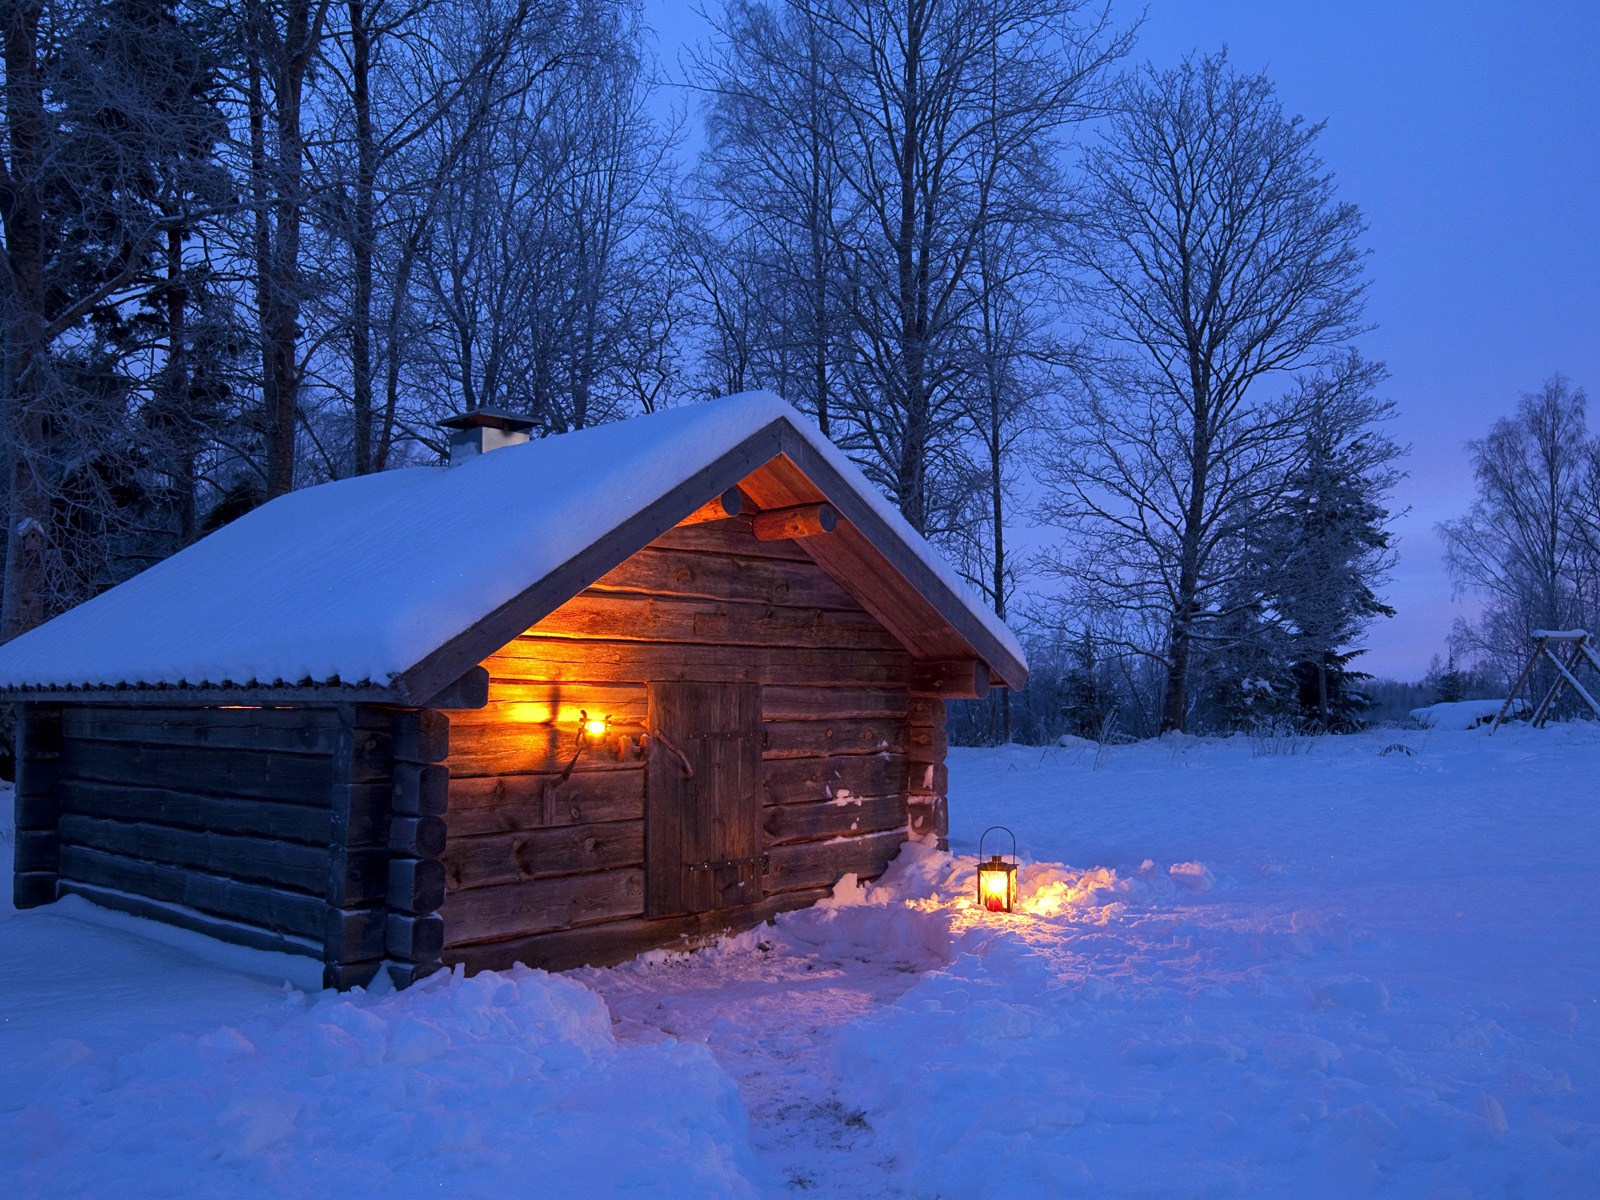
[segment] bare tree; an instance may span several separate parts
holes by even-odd
[[[1458,591],[1481,594],[1485,606],[1477,622],[1457,622],[1456,651],[1477,656],[1512,678],[1527,655],[1532,630],[1585,627],[1595,614],[1588,604],[1595,584],[1588,574],[1583,507],[1596,444],[1586,429],[1586,393],[1556,374],[1537,392],[1524,394],[1513,416],[1496,421],[1486,437],[1466,443],[1477,480],[1478,498],[1467,515],[1436,527],[1445,545],[1445,563]]]
[[[1074,249],[1085,291],[1085,322],[1098,350],[1081,372],[1081,388],[1064,432],[1040,457],[1045,519],[1081,535],[1081,553],[1056,555],[1051,567],[1077,584],[1083,601],[1160,623],[1160,643],[1139,649],[1160,659],[1166,674],[1162,728],[1184,728],[1194,647],[1230,615],[1227,605],[1247,569],[1239,534],[1277,495],[1309,414],[1306,394],[1290,387],[1286,373],[1335,364],[1360,326],[1363,296],[1360,214],[1336,197],[1333,179],[1314,151],[1320,127],[1286,115],[1266,77],[1238,75],[1220,55],[1129,77],[1104,139],[1085,155],[1084,236]]]
[[[738,1],[712,17],[718,38],[694,59],[694,83],[708,95],[707,146],[700,167],[700,206],[714,214],[703,222],[723,231],[722,240],[739,246],[743,263],[742,298],[734,304],[726,278],[699,280],[710,319],[762,330],[760,338],[746,339],[732,324],[717,329],[723,357],[730,346],[744,339],[751,378],[777,389],[814,417],[823,433],[830,433],[844,327],[841,305],[842,258],[836,226],[844,189],[838,157],[841,137],[836,49],[829,35],[825,5],[814,0],[785,0],[769,5]]]
[[[490,403],[528,412],[553,432],[612,419],[634,404],[651,403],[658,389],[647,377],[670,369],[662,354],[671,290],[661,268],[656,198],[667,178],[667,139],[648,117],[649,79],[639,48],[639,14],[634,7],[581,9],[543,42],[532,42],[508,66],[503,99],[463,144],[458,167],[444,180],[434,230],[420,256],[417,309],[426,314],[424,343],[433,363],[431,392],[437,399],[471,408]],[[439,396],[441,380],[452,394]]]
[[[307,200],[305,177],[307,149],[304,124],[307,81],[319,54],[331,0],[246,0],[242,13],[246,103],[249,135],[249,182],[254,224],[255,301],[260,329],[266,496],[270,498],[287,493],[295,486],[296,440],[300,425],[299,405],[303,371],[301,313],[305,297],[302,260],[302,233]]]
[[[1112,35],[1107,11],[1073,0],[836,0],[826,8],[825,29],[835,48],[842,136],[837,153],[850,194],[848,224],[841,228],[853,342],[848,394],[853,444],[869,474],[886,489],[913,526],[925,532],[936,526],[937,471],[959,420],[958,392],[967,377],[963,343],[974,293],[966,286],[981,245],[998,223],[1026,207],[1019,196],[998,204],[1009,188],[1025,186],[1025,164],[1048,152],[1070,123],[1099,111],[1098,84],[1105,70],[1128,47],[1128,35]]]

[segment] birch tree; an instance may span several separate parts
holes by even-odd
[[[1467,515],[1436,527],[1445,547],[1445,564],[1458,591],[1482,596],[1483,610],[1477,621],[1457,623],[1457,649],[1485,661],[1513,679],[1528,655],[1530,634],[1536,629],[1588,628],[1595,615],[1588,602],[1593,593],[1582,513],[1596,444],[1586,429],[1586,393],[1556,374],[1539,391],[1522,395],[1514,415],[1496,420],[1485,437],[1467,442],[1479,494]]]

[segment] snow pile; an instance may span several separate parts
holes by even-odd
[[[55,1039],[5,1070],[0,1091],[0,1172],[13,1196],[190,1195],[345,1197],[434,1194],[521,1195],[538,1179],[579,1195],[755,1196],[745,1118],[736,1090],[702,1045],[617,1046],[605,1004],[591,991],[565,978],[519,969],[467,979],[437,976],[407,993],[388,996],[287,993],[277,1014],[247,1023],[175,1034],[126,1052],[97,1051],[74,1039]]]
[[[1491,723],[1505,704],[1504,698],[1435,703],[1411,710],[1409,715],[1411,720],[1425,727],[1454,731],[1466,730]],[[1512,708],[1512,716],[1522,712],[1523,704],[1519,700]]]

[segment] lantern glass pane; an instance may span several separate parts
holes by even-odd
[[[998,912],[1011,910],[1014,897],[1014,889],[1012,885],[1014,874],[1010,869],[979,869],[980,904],[988,910]]]

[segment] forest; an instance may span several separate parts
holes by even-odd
[[[1137,31],[1094,0],[724,0],[706,10],[713,32],[676,63],[659,62],[640,6],[628,0],[6,0],[0,178],[0,427],[6,475],[0,639],[18,635],[278,495],[335,478],[441,461],[440,418],[485,406],[528,415],[544,436],[753,388],[773,389],[815,421],[1027,640],[1034,682],[963,713],[953,736],[969,741],[1127,737],[1288,724],[1347,729],[1367,706],[1357,659],[1394,557],[1388,500],[1402,466],[1382,364],[1364,359],[1365,221],[1317,150],[1321,125],[1288,112],[1269,78],[1237,71],[1224,52],[1141,65]],[[1470,448],[1481,498],[1444,530],[1455,580],[1485,597],[1483,616],[1452,635],[1461,660],[1489,673],[1512,671],[1530,628],[1584,625],[1600,602],[1600,441],[1586,431],[1582,390],[1556,376]]]

